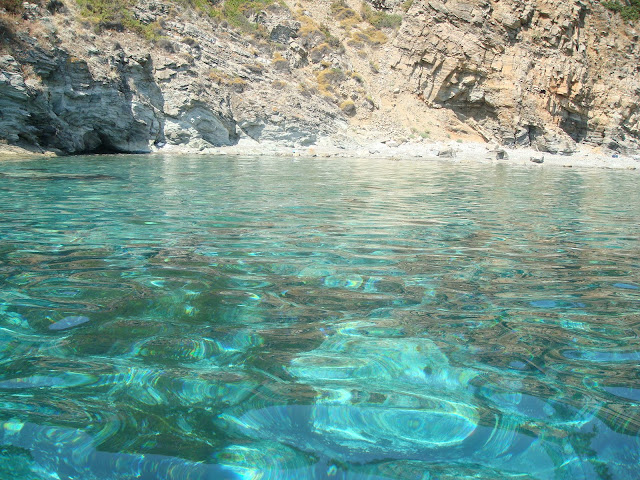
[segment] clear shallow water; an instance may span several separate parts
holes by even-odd
[[[640,474],[640,178],[636,173],[360,160],[311,160],[109,156],[0,163],[0,479],[404,479],[636,479]]]

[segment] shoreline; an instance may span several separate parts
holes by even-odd
[[[162,148],[153,148],[151,152],[129,153],[122,153],[122,155],[200,155],[261,156],[320,158],[364,158],[398,160],[423,160],[427,161],[440,160],[454,163],[477,164],[498,164],[537,167],[551,166],[569,168],[611,169],[622,170],[640,170],[640,156],[608,154],[600,153],[598,149],[582,145],[572,154],[553,154],[546,152],[540,152],[530,148],[510,148],[493,144],[446,142],[407,142],[399,144],[393,141],[350,145],[337,144],[328,139],[323,139],[316,145],[294,147],[270,143],[260,143],[243,139],[234,146],[196,148],[180,145],[168,145]],[[0,145],[0,161],[45,158],[62,158],[66,156],[47,151],[40,153],[14,146]],[[84,154],[67,156],[80,156]]]

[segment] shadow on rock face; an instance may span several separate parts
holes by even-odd
[[[173,106],[171,113],[165,112],[165,95],[156,82],[151,55],[126,55],[123,50],[116,51],[110,59],[117,74],[115,78],[98,78],[84,60],[77,59],[62,49],[46,50],[42,47],[22,48],[16,46],[14,54],[0,57],[0,65],[7,74],[0,81],[0,130],[3,138],[11,144],[29,146],[65,154],[149,153],[152,145],[197,143],[201,146],[214,146],[231,145],[237,142],[236,125],[230,113],[217,110],[215,105],[170,93]],[[23,66],[31,67],[43,84],[39,87],[28,86],[22,71]],[[0,23],[0,34],[7,38],[13,34],[5,23]]]

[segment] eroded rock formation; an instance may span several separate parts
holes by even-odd
[[[637,36],[633,27],[617,22],[596,2],[577,0],[566,2],[548,1],[431,0],[427,2],[415,2],[407,14],[407,20],[395,43],[399,50],[392,66],[406,74],[408,86],[431,106],[450,109],[461,118],[474,124],[488,137],[496,137],[506,144],[535,146],[542,150],[571,151],[575,142],[586,142],[615,149],[634,148],[639,134],[637,106],[639,91]]]
[[[471,131],[488,141],[570,154],[578,142],[624,152],[636,150],[640,136],[640,73],[636,27],[608,11],[596,0],[549,1],[545,0],[432,0],[369,2],[374,11],[403,16],[401,26],[370,26],[361,14],[362,2],[289,2],[244,12],[253,30],[243,30],[166,0],[140,0],[130,11],[141,25],[156,26],[162,35],[153,42],[112,26],[97,33],[83,18],[76,4],[50,9],[27,3],[22,20],[3,13],[0,22],[0,139],[9,143],[65,153],[101,151],[140,152],[171,145],[201,148],[235,144],[240,141],[273,142],[294,146],[312,145],[325,137],[348,143],[352,129],[386,132],[391,139],[417,132],[412,123],[433,115],[442,134]]]

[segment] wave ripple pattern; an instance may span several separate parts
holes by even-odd
[[[359,159],[102,156],[1,162],[0,171],[0,480],[280,480],[637,479],[640,475],[640,197],[637,172]]]

